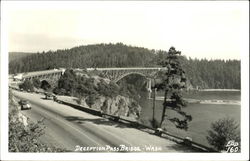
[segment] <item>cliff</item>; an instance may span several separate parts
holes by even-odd
[[[54,93],[62,95],[67,95],[71,97],[64,97],[63,100],[80,105],[84,107],[90,108],[101,111],[107,114],[118,116],[130,117],[132,119],[138,119],[141,111],[141,107],[133,97],[134,96],[130,95],[128,90],[124,90],[125,87],[122,87],[106,78],[101,77],[96,75],[91,75],[87,73],[83,72],[75,71],[66,71],[59,81],[58,86],[54,92]],[[73,83],[68,84],[69,81]],[[74,84],[74,86],[70,85]],[[59,98],[62,99],[62,97]]]

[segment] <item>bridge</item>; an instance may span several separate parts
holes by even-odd
[[[147,88],[150,93],[151,91],[151,81],[156,75],[159,71],[166,70],[166,68],[152,67],[138,67],[134,68],[92,68],[78,69],[80,68],[74,69],[74,70],[78,72],[88,73],[101,76],[102,77],[107,78],[117,83],[118,82],[123,78],[129,75],[133,74],[137,74],[143,76],[147,81]],[[32,72],[24,73],[17,74],[14,78],[15,79],[19,78],[21,80],[27,80],[25,79],[31,80],[36,78],[40,80],[41,81],[46,81],[50,84],[52,85],[56,83],[64,73],[66,69],[62,68],[58,68],[60,69],[56,69],[41,71]]]
[[[51,85],[55,85],[58,80],[60,79],[61,75],[63,75],[65,71],[64,67],[59,69],[55,69],[42,71],[29,72],[16,74],[13,78],[15,80],[20,80],[20,81],[36,79],[40,80],[42,83],[42,81],[46,81]]]
[[[112,81],[117,82],[123,78],[131,74],[137,74],[142,76],[146,78],[152,78],[160,71],[166,69],[164,68],[86,68],[86,71],[89,72],[94,72],[98,75],[102,76],[102,77],[110,79]]]

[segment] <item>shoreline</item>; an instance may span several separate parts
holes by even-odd
[[[220,104],[235,105],[241,105],[241,101],[235,100],[203,100],[193,99],[185,98],[183,99],[189,103],[202,104]],[[165,100],[164,99],[164,97],[157,97],[156,100],[161,101]]]
[[[200,89],[197,91],[228,91],[230,92],[233,91],[231,92],[236,91],[242,91],[239,89]]]
[[[204,100],[192,99],[188,99],[184,98],[184,101],[185,99],[188,103],[192,103],[205,104],[220,104],[235,105],[241,105],[241,101],[235,100]]]
[[[202,100],[198,103],[203,104],[220,104],[235,105],[241,105],[241,101],[233,100]],[[189,103],[191,103],[190,101]]]

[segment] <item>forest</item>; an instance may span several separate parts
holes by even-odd
[[[100,44],[80,46],[74,47],[70,49],[66,49],[54,51],[43,52],[39,52],[31,54],[30,53],[23,57],[20,56],[18,59],[9,58],[9,73],[11,74],[57,68],[74,68],[119,67],[160,67],[166,55],[167,51],[149,49],[140,47],[130,46],[120,43],[113,44]],[[196,88],[234,89],[240,89],[241,85],[240,60],[217,60],[197,59],[187,58],[183,52],[180,61],[186,73],[186,76],[191,87]]]

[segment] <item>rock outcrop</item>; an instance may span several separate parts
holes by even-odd
[[[141,108],[137,101],[132,97],[134,97],[127,88],[123,86],[120,86],[114,82],[106,78],[104,78],[99,75],[94,75],[82,70],[78,70],[74,71],[66,71],[64,75],[61,79],[61,84],[65,83],[58,88],[59,93],[67,94],[71,96],[77,97],[76,102],[79,105],[97,110],[107,114],[119,116],[129,117],[135,119],[136,119],[140,116]],[[134,92],[136,92],[134,88]]]
[[[82,99],[81,104],[81,105],[94,109],[99,110],[105,113],[112,115],[118,116],[122,116],[129,117],[134,119],[138,119],[140,115],[141,109],[141,107],[134,99],[126,97],[119,95],[115,96],[117,97],[112,98],[108,97],[100,96],[96,99],[94,104],[90,106],[88,105],[87,104],[85,100],[88,98]]]

